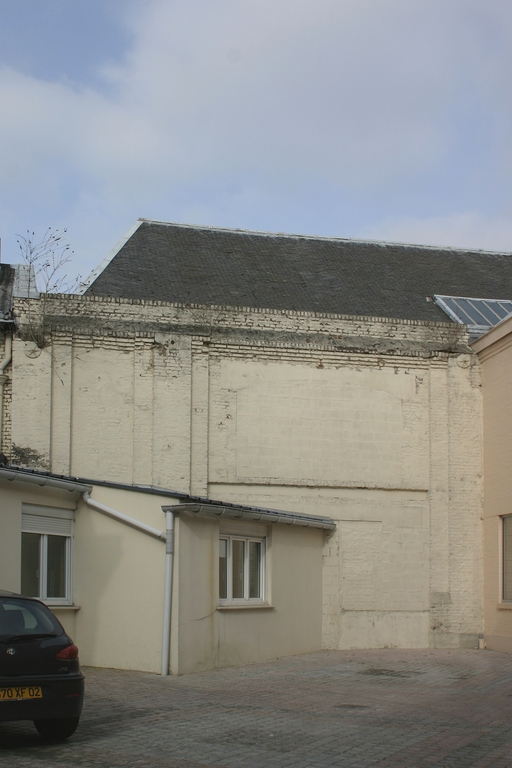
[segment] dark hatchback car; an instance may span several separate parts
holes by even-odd
[[[78,650],[57,619],[43,603],[35,599],[0,590],[0,721],[32,720],[40,735],[47,740],[60,740],[71,736],[76,729],[82,709],[84,690],[84,678],[79,668]]]

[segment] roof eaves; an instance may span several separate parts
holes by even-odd
[[[183,503],[170,506],[171,511],[185,511],[211,515],[218,517],[223,516],[230,518],[277,523],[284,523],[330,530],[335,529],[335,523],[331,518],[312,515],[305,515],[259,507],[233,504],[150,485],[126,483],[88,479],[55,474],[50,472],[19,467],[5,466],[0,468],[0,479],[23,482],[80,493],[91,493],[94,485],[178,499]]]
[[[20,482],[38,485],[41,487],[48,487],[80,494],[86,492],[92,492],[92,486],[85,484],[76,478],[66,478],[62,476],[56,476],[49,473],[41,473],[16,467],[0,467],[0,479],[6,480],[10,482]]]
[[[186,512],[200,516],[234,519],[253,522],[294,525],[301,527],[308,527],[326,530],[333,530],[337,527],[335,521],[328,517],[295,513],[256,507],[247,507],[243,505],[226,504],[205,499],[201,504],[195,503],[186,503],[167,507],[163,507],[163,511]]]
[[[78,490],[82,493],[86,490],[90,493],[94,485],[155,495],[165,496],[178,499],[187,498],[199,499],[201,497],[190,497],[185,493],[149,485],[133,484],[60,475],[48,471],[8,465],[0,468],[0,479],[17,480],[35,483],[42,486],[46,485],[54,487],[51,483],[57,483],[58,487],[73,486],[84,490]]]
[[[88,479],[81,478],[81,482],[88,483],[93,486],[106,487],[115,489],[160,496],[180,499],[187,498],[196,498],[190,497],[185,493],[157,486],[142,484],[131,484],[113,481]]]
[[[321,312],[310,310],[301,310],[264,307],[257,307],[246,305],[205,304],[190,302],[164,301],[159,299],[145,299],[107,296],[86,294],[82,299],[91,303],[98,302],[122,304],[144,307],[162,306],[190,310],[228,311],[244,313],[279,315],[290,317],[300,317],[339,320],[376,322],[435,328],[454,328],[454,322],[403,318],[388,316],[356,315]],[[53,298],[73,300],[77,294],[47,294]],[[458,326],[462,324],[457,321]]]
[[[477,354],[481,353],[497,342],[501,340],[512,333],[512,313],[479,337],[471,342],[470,345]]]

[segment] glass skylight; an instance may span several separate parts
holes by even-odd
[[[479,336],[488,331],[512,313],[512,300],[486,299],[440,295],[434,295],[434,300],[452,320],[466,325],[471,336]]]

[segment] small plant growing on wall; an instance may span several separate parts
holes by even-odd
[[[71,262],[74,253],[65,238],[68,229],[61,230],[49,228],[41,239],[36,238],[35,232],[27,230],[25,235],[18,235],[17,242],[22,260],[28,267],[28,278],[27,295],[29,299],[36,292],[40,293],[37,312],[29,301],[28,314],[28,336],[41,350],[46,346],[47,314],[46,298],[48,294],[63,293],[73,293],[80,285],[81,276],[71,281],[64,269]]]

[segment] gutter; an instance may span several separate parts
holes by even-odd
[[[166,541],[166,533],[159,530],[125,514],[94,500],[90,496],[93,490],[92,485],[62,479],[41,474],[31,473],[23,470],[0,467],[0,478],[12,482],[16,481],[46,487],[82,494],[85,503],[90,507],[110,517],[158,539]]]
[[[220,517],[256,522],[263,522],[274,524],[296,525],[302,527],[320,528],[326,530],[333,530],[337,527],[333,519],[326,517],[297,514],[275,510],[254,509],[216,504],[202,504],[186,503],[168,507],[162,507],[163,511],[172,510],[176,512],[188,512],[199,516]]]
[[[74,492],[81,494],[92,492],[92,486],[83,484],[78,482],[68,481],[43,475],[32,474],[15,469],[0,467],[0,478],[12,482],[17,481],[37,485],[41,487],[47,487]]]

